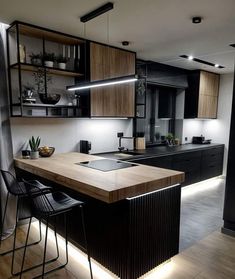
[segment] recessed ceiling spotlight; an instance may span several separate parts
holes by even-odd
[[[124,46],[128,46],[129,45],[129,41],[122,41],[122,45]]]
[[[193,24],[197,24],[201,23],[202,19],[202,17],[198,16],[192,18],[192,22]]]
[[[215,64],[208,61],[202,60],[198,58],[196,58],[192,56],[184,55],[180,55],[181,58],[183,58],[196,62],[210,66],[222,69],[222,68],[226,68],[225,67],[218,64]]]

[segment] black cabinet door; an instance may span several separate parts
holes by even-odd
[[[209,179],[210,178],[221,175],[223,171],[223,162],[224,148],[222,145],[221,147],[213,148],[207,150],[203,150],[202,152],[201,169],[201,180]]]
[[[131,160],[132,162],[152,166],[163,168],[170,169],[172,168],[172,156],[168,155],[170,156],[164,156],[148,158],[143,159]]]
[[[201,176],[200,175],[201,154],[201,151],[196,151],[194,152],[188,152],[186,153],[173,155],[172,164],[172,169],[185,172],[185,182],[181,185],[184,186],[200,181]]]
[[[175,118],[175,114],[176,98],[176,89],[172,88],[165,87],[160,87],[159,90],[159,99],[158,114],[158,118]]]
[[[188,76],[188,88],[186,88],[185,93],[185,103],[184,114],[184,118],[197,118],[198,116],[198,111],[199,91],[200,71],[192,71]]]

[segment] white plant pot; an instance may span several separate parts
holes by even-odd
[[[44,61],[44,65],[47,67],[53,67],[54,66],[54,62],[52,61]]]
[[[30,154],[30,158],[33,159],[38,159],[39,157],[39,151],[31,151]]]
[[[66,63],[58,63],[59,70],[60,69],[66,69]]]

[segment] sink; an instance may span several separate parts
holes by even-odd
[[[118,152],[120,153],[115,153],[114,156],[121,157],[129,157],[134,156],[134,154],[122,153]]]
[[[144,155],[142,153],[138,153],[134,151],[124,151],[122,152],[117,153],[113,154],[116,156],[123,157],[129,157],[139,155]]]

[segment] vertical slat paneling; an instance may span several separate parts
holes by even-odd
[[[130,200],[130,239],[131,261],[130,259],[131,266],[129,275],[126,279],[135,279],[144,274],[155,267],[178,253],[179,241],[180,204],[180,194],[181,190],[179,185],[177,187],[166,189],[166,190],[154,193]]]

